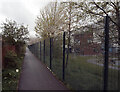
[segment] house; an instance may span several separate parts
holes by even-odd
[[[78,34],[79,33],[75,34],[74,34],[73,38],[74,36],[74,44],[73,48],[74,52],[80,55],[96,55],[100,54],[101,50],[101,47],[99,43],[95,42],[94,41],[93,32],[89,31],[85,31],[87,32],[83,32]]]

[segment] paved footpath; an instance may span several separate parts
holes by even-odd
[[[28,48],[27,47],[26,52],[23,65],[20,79],[19,84],[18,90],[68,90],[60,81],[55,78],[51,72],[47,69],[45,65],[41,62],[30,52]]]

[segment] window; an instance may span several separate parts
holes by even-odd
[[[92,43],[92,40],[90,39],[87,40],[88,43]]]
[[[80,40],[79,39],[78,44],[80,44]]]

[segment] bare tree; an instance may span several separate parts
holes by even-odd
[[[51,37],[56,35],[60,33],[62,33],[60,32],[64,29],[62,28],[66,25],[63,25],[64,23],[63,24],[65,16],[63,10],[64,6],[63,8],[61,4],[60,6],[60,3],[54,2],[50,3],[43,9],[45,10],[40,11],[40,15],[37,17],[36,22],[35,30],[38,34],[42,35],[40,36],[44,38],[49,37]]]

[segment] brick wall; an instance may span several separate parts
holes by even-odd
[[[75,44],[74,47],[74,51],[79,54],[82,55],[95,55],[99,54],[101,49],[99,48],[101,48],[100,45],[100,44],[93,42],[93,34],[91,31],[90,33],[88,32],[80,34],[78,34],[74,35]]]
[[[3,45],[2,48],[2,65],[4,69],[4,58],[6,54],[8,51],[12,51],[16,52],[15,47],[16,46],[10,45]]]

